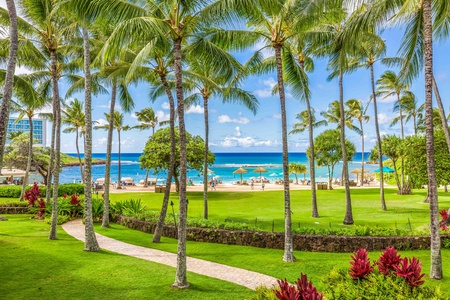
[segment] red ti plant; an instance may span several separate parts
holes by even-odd
[[[317,291],[316,287],[312,285],[312,281],[308,282],[307,275],[301,273],[301,275],[299,279],[298,279],[296,283],[297,289],[298,290],[300,294],[300,298],[298,299],[311,300],[321,300],[323,296],[320,292]]]
[[[41,198],[37,201],[39,210],[38,210],[37,214],[39,218],[42,218],[45,213],[46,204],[44,200]]]
[[[401,259],[399,264],[396,266],[394,266],[395,270],[395,274],[401,277],[405,278],[407,284],[408,284],[412,287],[416,287],[422,285],[425,281],[421,279],[426,275],[421,273],[422,269],[421,267],[422,263],[417,260],[414,256],[410,261],[406,258]]]
[[[28,201],[29,206],[30,206],[34,207],[35,203],[35,201],[37,201],[39,196],[43,193],[37,184],[38,183],[34,183],[33,187],[29,190],[25,192],[24,199]]]
[[[441,218],[442,216],[442,222],[441,220],[439,224],[441,229],[444,230],[448,229],[449,225],[449,211],[445,210],[443,210],[440,213]]]
[[[391,270],[395,272],[395,265],[396,267],[400,263],[401,257],[397,252],[397,250],[393,247],[387,247],[380,257],[378,261],[376,263],[380,272],[381,273],[386,276],[389,275]]]
[[[274,289],[275,294],[278,299],[283,300],[300,300],[300,292],[296,289],[294,285],[292,285],[285,279],[283,280],[277,280],[277,282],[280,288],[278,289]]]
[[[69,196],[65,193],[64,195],[63,195],[64,200],[65,199]]]
[[[70,204],[76,206],[74,205],[79,205],[80,203],[79,197],[75,194],[74,193],[71,197]]]
[[[361,279],[365,278],[370,274],[373,269],[373,268],[370,263],[366,249],[362,248],[361,248],[351,256],[352,261],[350,261],[351,266],[349,272],[350,276],[354,279]]]

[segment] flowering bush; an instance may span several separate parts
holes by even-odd
[[[301,273],[299,279],[295,283],[295,285],[291,285],[287,280],[278,280],[279,288],[274,290],[276,297],[281,300],[321,300],[323,296],[312,284],[312,282],[307,280],[307,275]]]
[[[366,249],[362,248],[361,248],[351,256],[352,261],[350,262],[351,266],[350,270],[349,271],[350,276],[354,279],[362,279],[367,277],[373,269],[373,268],[370,263]]]
[[[421,273],[422,269],[421,267],[422,263],[417,260],[414,256],[410,261],[408,258],[403,258],[398,265],[394,265],[395,272],[393,273],[399,276],[405,278],[406,282],[412,287],[416,287],[422,285],[425,281],[421,279],[426,275]]]
[[[390,275],[390,271],[395,271],[395,267],[396,265],[397,267],[400,262],[401,257],[397,252],[397,250],[393,247],[387,247],[385,251],[382,254],[379,259],[376,263],[380,272],[381,273],[386,276]]]
[[[24,199],[28,201],[28,207],[29,205],[31,211],[36,211],[38,218],[42,219],[44,217],[46,210],[46,205],[45,201],[41,198],[38,197],[43,194],[37,183],[34,183],[33,187],[25,192]]]

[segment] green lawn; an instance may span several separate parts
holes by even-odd
[[[251,296],[253,292],[240,286],[194,274],[188,272],[188,277],[191,287],[185,290],[177,290],[170,287],[175,277],[175,269],[154,263],[109,252],[91,253],[84,252],[82,243],[69,236],[59,227],[58,232],[58,240],[52,242],[47,239],[49,226],[43,222],[29,219],[27,215],[8,215],[9,221],[0,223],[0,252],[2,271],[0,278],[0,295],[6,299],[174,299],[245,299]],[[307,274],[320,291],[327,288],[319,281],[332,267],[349,268],[349,253],[312,253],[295,251],[297,261],[293,263],[284,263],[281,259],[283,254],[281,250],[192,242],[188,242],[187,251],[190,256],[256,271],[279,278],[286,278],[291,281],[295,280],[301,272]],[[176,252],[176,239],[163,238],[161,244],[151,244],[151,235],[113,224],[110,229],[96,228],[99,233],[130,243],[172,252]],[[443,250],[444,274],[445,278],[441,281],[427,280],[426,285],[433,287],[439,285],[450,297],[450,250]],[[423,272],[428,273],[430,265],[429,251],[402,251],[401,254],[408,257],[417,256],[423,263]],[[380,253],[372,252],[370,256],[372,260],[378,258]]]
[[[58,240],[54,241],[47,240],[49,226],[43,222],[34,220],[25,215],[8,215],[9,221],[0,222],[0,264],[2,272],[0,272],[0,294],[2,299],[242,299],[252,295],[252,291],[240,286],[191,273],[187,274],[192,286],[188,289],[181,290],[170,288],[175,278],[174,268],[105,251],[97,253],[88,253],[83,251],[83,243],[69,236],[59,227],[58,232]]]
[[[355,225],[361,225],[408,229],[410,222],[413,229],[421,228],[429,224],[429,205],[423,202],[426,196],[426,190],[414,190],[414,195],[397,196],[395,189],[386,189],[386,199],[388,211],[382,211],[379,196],[379,188],[368,189],[352,188],[352,202]],[[275,231],[284,231],[284,214],[283,191],[267,191],[265,192],[212,192],[208,193],[209,218],[213,220],[228,220],[248,222],[268,231],[272,230],[272,222],[275,222]],[[320,219],[311,218],[311,194],[310,190],[291,191],[291,208],[293,212],[292,218],[293,226],[321,227],[342,226],[345,210],[345,191],[342,189],[317,191],[317,199]],[[111,194],[111,202],[130,199],[141,199],[146,205],[148,209],[160,211],[163,194],[150,192],[137,193]],[[188,192],[189,207],[188,214],[193,217],[201,217],[203,213],[203,192]],[[441,209],[448,209],[450,205],[450,193],[445,193],[441,191],[438,196]],[[171,199],[174,203],[175,212],[178,212],[178,195],[172,192]],[[172,212],[170,206],[168,213]]]

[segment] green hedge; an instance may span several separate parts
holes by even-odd
[[[69,195],[76,194],[80,194],[78,195],[84,194],[84,185],[82,184],[60,184],[59,187],[58,192],[58,196],[62,196],[65,194]],[[5,198],[19,198],[20,196],[22,186],[18,185],[7,185],[3,186],[0,186],[0,197]],[[46,187],[44,186],[39,186],[42,191],[42,197],[45,197],[46,193]]]

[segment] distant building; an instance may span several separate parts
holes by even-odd
[[[33,124],[33,136],[36,141],[35,146],[44,147],[46,146],[46,120],[37,118],[32,120]],[[7,133],[14,132],[30,132],[30,124],[28,119],[23,119],[14,124],[18,118],[9,118],[8,122]],[[7,139],[7,144],[9,141]]]

